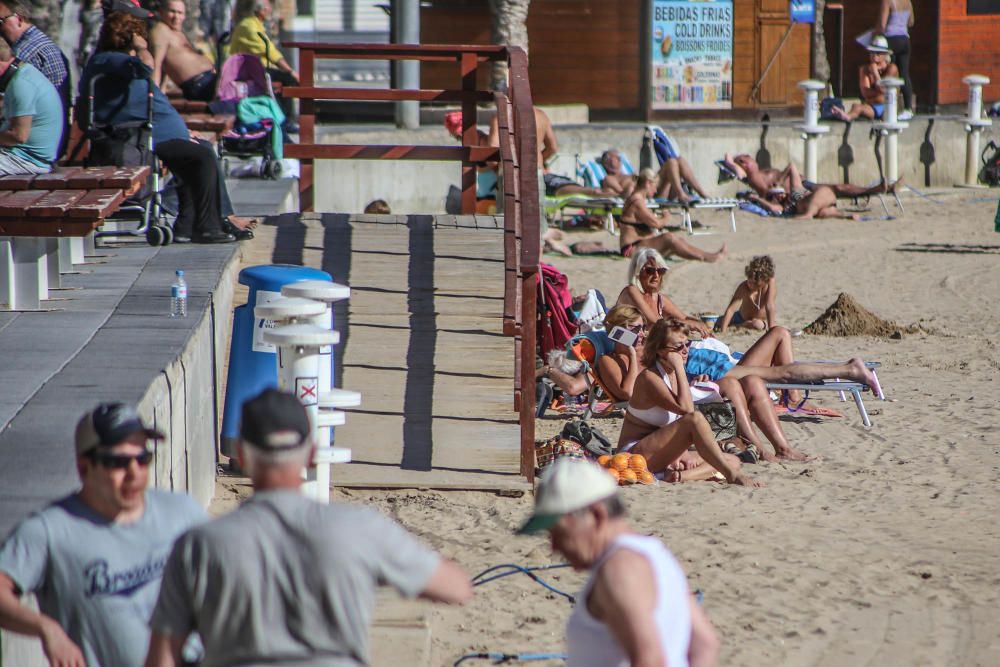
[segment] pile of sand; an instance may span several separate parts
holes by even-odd
[[[835,302],[818,318],[804,329],[805,333],[832,336],[854,336],[899,337],[904,333],[915,333],[921,330],[918,326],[902,326],[893,321],[883,319],[863,307],[850,294],[840,293]]]

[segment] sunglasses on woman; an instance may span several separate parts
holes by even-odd
[[[647,266],[643,267],[643,274],[650,276],[657,274],[662,277],[669,270],[665,267],[654,267]]]
[[[148,450],[135,455],[107,453],[94,451],[88,453],[87,456],[95,463],[105,468],[112,469],[127,469],[134,460],[141,468],[149,465],[153,459],[153,452]]]
[[[690,339],[684,343],[676,346],[664,346],[663,349],[667,351],[674,352],[680,352],[681,350],[689,348],[691,344]]]

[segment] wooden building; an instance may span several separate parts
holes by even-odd
[[[532,0],[528,19],[530,74],[534,99],[541,104],[585,103],[596,118],[638,118],[646,116],[650,93],[650,7],[653,0]],[[731,109],[653,112],[653,117],[666,113],[721,117],[762,109],[775,110],[801,108],[802,96],[796,84],[810,75],[811,27],[804,24],[794,25],[754,97],[750,95],[789,28],[789,0],[732,0],[731,35],[731,81],[726,93],[731,99]],[[421,38],[424,43],[488,43],[490,39],[490,14],[487,0],[424,0],[421,16]],[[425,64],[422,71],[424,87],[446,87],[455,83],[443,78],[449,70]]]

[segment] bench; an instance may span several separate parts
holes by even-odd
[[[83,239],[89,236],[133,194],[146,182],[150,172],[149,167],[88,167],[58,167],[53,173],[37,175],[0,176],[0,300],[9,310],[34,310],[40,308],[40,301],[48,299],[48,289],[60,287],[60,273],[71,270],[73,264],[83,262]]]

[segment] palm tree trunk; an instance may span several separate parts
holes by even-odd
[[[528,51],[528,33],[526,23],[531,0],[489,0],[492,18],[492,39],[494,44],[518,46]],[[494,63],[491,79],[492,90],[505,91],[507,87],[507,70],[506,63]]]

